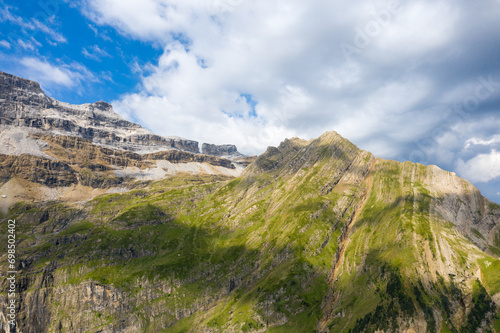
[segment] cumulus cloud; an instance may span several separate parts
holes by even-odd
[[[290,136],[315,137],[327,130],[336,130],[362,147],[384,157],[399,158],[405,155],[409,147],[427,135],[434,128],[443,126],[443,115],[449,107],[466,96],[456,88],[474,86],[479,72],[464,74],[462,68],[474,59],[475,53],[463,47],[474,40],[481,52],[494,55],[493,48],[479,41],[490,41],[500,25],[492,13],[500,7],[492,3],[475,6],[474,12],[465,0],[458,3],[447,0],[406,3],[395,0],[326,3],[318,0],[305,2],[297,0],[284,2],[225,0],[200,1],[146,0],[87,0],[82,10],[95,24],[113,27],[126,36],[162,46],[164,51],[156,65],[147,64],[147,69],[136,68],[135,72],[144,75],[138,92],[125,95],[114,103],[118,111],[165,135],[177,135],[215,143],[234,142],[248,153],[259,153],[268,145],[277,145],[284,135]],[[348,60],[342,47],[346,43],[359,50]],[[494,63],[484,63],[485,75],[499,70]],[[462,23],[471,23],[477,32],[471,33]],[[243,96],[251,96],[257,105],[249,105]]]
[[[229,3],[234,2],[239,2],[238,0],[213,0],[209,1],[193,0],[182,1],[164,0],[86,0],[83,4],[82,11],[97,24],[102,25],[109,25],[114,27],[124,34],[143,40],[155,42],[171,40],[171,34],[182,34],[194,23],[199,26],[199,20],[210,20],[209,16],[217,7],[217,1],[224,7]]]
[[[480,154],[473,158],[465,162],[461,160],[458,161],[457,169],[458,173],[467,179],[473,182],[487,182],[496,179],[500,177],[500,152],[493,150],[488,154]]]
[[[496,201],[499,202],[500,198],[497,194],[500,183],[500,179],[497,171],[500,167],[497,158],[500,151],[500,141],[497,133],[500,126],[500,119],[495,115],[489,115],[475,118],[457,118],[452,126],[439,128],[436,133],[442,133],[437,138],[435,142],[431,139],[428,146],[429,152],[428,159],[431,163],[436,164],[447,170],[454,170],[462,177],[474,183],[479,187],[483,194]],[[425,147],[421,150],[425,151]]]
[[[482,187],[491,197],[497,195],[500,145],[498,138],[500,97],[500,71],[498,59],[500,22],[495,14],[500,10],[500,2],[474,2],[445,0],[409,2],[391,0],[326,2],[321,0],[276,2],[261,0],[185,0],[83,0],[82,12],[97,25],[114,28],[125,36],[152,44],[163,49],[163,55],[145,65],[133,64],[133,72],[142,78],[135,92],[126,94],[113,103],[118,112],[163,135],[177,135],[210,143],[235,143],[243,153],[259,154],[269,145],[276,145],[286,137],[314,138],[329,130],[335,130],[359,146],[382,157],[436,164],[476,182],[489,182]]]

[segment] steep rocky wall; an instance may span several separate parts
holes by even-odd
[[[78,136],[98,143],[130,150],[158,150],[174,148],[199,154],[198,142],[176,137],[164,137],[154,134],[137,124],[127,121],[114,112],[110,104],[100,101],[92,104],[72,105],[58,101],[45,95],[38,83],[11,75],[0,71],[0,124],[15,126],[34,128],[46,131],[56,131],[63,132],[68,135]]]
[[[0,154],[0,178],[2,182],[6,182],[13,177],[17,177],[52,187],[65,186],[69,186],[78,182],[75,172],[70,166],[63,162],[50,160],[45,158],[29,155],[13,156]]]
[[[65,160],[72,164],[85,164],[89,162],[98,163],[123,167],[135,166],[140,168],[149,167],[157,160],[165,160],[174,163],[184,163],[191,162],[208,163],[217,166],[222,166],[227,168],[234,169],[234,167],[229,160],[211,156],[197,154],[173,149],[154,153],[144,154],[139,154],[127,151],[116,150],[103,147],[94,144],[89,140],[82,139],[77,137],[42,135],[33,135],[33,138],[42,140],[48,143],[50,148],[46,151],[59,159]]]
[[[121,168],[134,167],[141,169],[155,167],[157,161],[168,161],[172,163],[188,163],[192,162],[205,163],[230,169],[236,169],[231,161],[217,157],[197,154],[176,150],[172,150],[142,155],[132,152],[107,148],[93,144],[90,140],[77,137],[46,135],[38,133],[30,136],[34,139],[43,141],[49,146],[43,151],[53,159],[25,154],[19,156],[5,155],[0,154],[0,181],[4,183],[15,177],[51,187],[63,187],[78,183],[95,188],[107,188],[121,184],[125,185],[130,180],[115,176],[114,171]]]
[[[33,105],[46,107],[52,104],[51,99],[44,94],[37,82],[24,79],[2,72],[0,72],[0,119],[3,123],[10,122],[24,111],[24,106],[29,106]]]
[[[96,145],[89,140],[78,137],[54,135],[33,134],[32,137],[38,140],[42,140],[50,146],[45,151],[56,159],[61,160],[73,165],[83,166],[89,164],[103,164],[107,166],[126,167],[133,166],[141,168],[150,166],[152,162],[149,162],[139,154],[127,151],[112,149]]]
[[[149,160],[166,160],[175,163],[195,162],[204,163],[208,163],[215,166],[220,166],[231,169],[235,168],[231,161],[225,159],[212,156],[195,154],[190,153],[177,150],[170,150],[156,153],[142,155],[143,158]]]
[[[207,155],[218,156],[222,156],[237,155],[235,156],[241,155],[238,151],[236,146],[228,144],[224,145],[217,145],[213,144],[203,143],[202,148],[202,153]]]

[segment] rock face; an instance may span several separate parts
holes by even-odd
[[[208,155],[216,156],[221,157],[229,157],[227,156],[236,157],[242,157],[243,155],[239,153],[236,146],[228,144],[224,145],[217,145],[213,144],[203,143],[202,146],[202,153]]]
[[[47,157],[36,156],[25,154],[17,156],[0,154],[0,184],[5,183],[14,178],[22,179],[47,186],[51,188],[64,187],[78,184],[95,188],[109,188],[115,186],[125,186],[130,182],[135,181],[134,177],[117,177],[116,172],[125,168],[145,169],[154,167],[159,161],[167,161],[175,164],[190,163],[204,163],[214,166],[234,170],[235,166],[229,160],[213,156],[202,155],[173,149],[169,150],[146,154],[138,154],[133,152],[106,148],[95,144],[88,140],[77,137],[45,135],[38,133],[31,135],[33,139],[46,143],[45,153]]]
[[[10,205],[22,199],[34,198],[40,200],[61,192],[61,188],[81,186],[90,187],[89,192],[93,189],[130,188],[137,181],[147,181],[156,180],[179,173],[215,174],[229,176],[239,175],[248,162],[243,155],[241,164],[219,156],[199,154],[198,142],[177,137],[163,137],[155,134],[134,123],[127,121],[114,112],[111,105],[102,101],[91,104],[72,105],[58,101],[44,94],[38,83],[5,73],[0,72],[0,171],[0,192],[9,194],[9,200],[3,200],[0,210],[4,210]],[[23,196],[10,193],[6,184],[11,181],[23,180],[17,186]],[[41,198],[35,193],[43,193]]]
[[[75,136],[90,140],[95,143],[117,148],[139,152],[151,152],[175,148],[181,150],[195,153],[199,153],[198,142],[177,137],[162,137],[155,134],[137,124],[129,122],[114,112],[110,104],[101,101],[92,104],[72,105],[58,101],[45,95],[38,83],[11,75],[0,71],[0,125],[24,127],[54,133]]]
[[[498,325],[500,294],[500,206],[483,197],[469,182],[436,167],[378,159],[333,132],[314,140],[289,139],[269,149],[244,170],[241,177],[228,179],[217,176],[181,175],[122,193],[106,193],[77,207],[60,202],[20,202],[1,217],[0,224],[13,217],[19,224],[17,253],[18,289],[17,324],[20,332],[257,332],[276,331],[305,332],[493,332]],[[66,150],[68,155],[84,150],[84,157],[68,157],[77,163],[73,170],[110,167],[107,158],[119,164],[123,157],[99,150],[83,139],[55,139],[39,137],[48,143],[47,153],[55,158]],[[5,328],[6,293],[0,293],[0,321]],[[36,168],[44,163],[34,160],[17,164]],[[53,165],[50,170],[64,173],[65,167]],[[7,290],[7,280],[1,276],[0,289]],[[7,233],[0,233],[0,243],[7,243]],[[4,252],[0,258],[0,265],[6,265],[7,256]],[[9,170],[20,169],[9,161]]]
[[[52,187],[63,186],[69,186],[77,183],[77,179],[73,170],[70,166],[62,162],[29,155],[14,156],[4,155],[0,155],[0,182],[6,182],[13,177],[19,177],[34,182]]]

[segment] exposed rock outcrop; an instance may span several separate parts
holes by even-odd
[[[243,156],[242,154],[238,152],[237,147],[234,145],[229,144],[221,145],[217,145],[213,144],[203,143],[202,146],[202,153],[207,155],[211,155],[221,157],[229,157],[227,156],[235,157],[239,157]]]
[[[170,150],[141,155],[133,152],[111,149],[94,144],[89,140],[76,137],[45,135],[39,134],[32,134],[32,139],[41,140],[47,144],[45,151],[51,158],[23,154],[18,156],[0,154],[0,183],[4,183],[13,178],[19,178],[51,187],[64,187],[76,184],[98,188],[107,188],[119,185],[125,185],[125,181],[133,181],[133,177],[126,179],[116,176],[115,171],[121,168],[135,167],[141,169],[154,167],[157,161],[166,161],[177,164],[186,163],[204,163],[233,170],[235,166],[228,159],[176,150]]]
[[[177,137],[163,137],[155,134],[137,124],[127,121],[114,112],[110,104],[100,101],[92,104],[74,105],[61,102],[45,95],[38,83],[5,73],[0,71],[0,125],[5,125],[25,127],[84,138],[96,143],[122,149],[140,152],[146,151],[150,152],[168,149],[177,149],[195,153],[199,153],[198,142]]]
[[[165,160],[176,163],[191,162],[208,163],[215,166],[220,166],[231,169],[235,169],[235,167],[230,160],[213,156],[204,155],[198,154],[194,154],[186,152],[173,150],[168,150],[170,151],[165,151],[154,153],[142,155],[144,159],[155,160]]]
[[[0,154],[0,182],[6,182],[12,178],[17,177],[52,187],[65,186],[69,186],[78,182],[75,172],[70,166],[63,162],[50,160],[45,158],[28,155],[15,156],[3,155]]]

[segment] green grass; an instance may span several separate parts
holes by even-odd
[[[484,236],[476,229],[475,228],[471,228],[471,230],[474,234],[475,236],[484,240],[485,240]]]
[[[124,210],[117,216],[110,221],[113,222],[124,222],[128,226],[130,226],[139,223],[150,222],[148,223],[155,222],[159,223],[170,220],[165,212],[159,208],[149,203],[142,203],[133,206]]]
[[[496,332],[496,333],[500,333],[500,310],[497,310],[497,313],[493,320],[493,326]]]
[[[497,273],[500,272],[500,260],[491,257],[487,257],[487,258],[480,261],[481,271],[484,277],[484,284],[487,289],[492,296],[500,291],[500,274]]]
[[[500,205],[496,203],[494,203],[493,202],[489,204],[489,208],[492,210],[500,210]]]
[[[500,248],[500,231],[497,231],[494,238],[494,245],[498,248]]]
[[[61,233],[62,236],[67,235],[71,235],[81,233],[86,233],[88,232],[96,226],[92,223],[88,221],[82,221],[71,225]]]
[[[492,312],[495,308],[495,306],[485,288],[484,288],[479,280],[476,280],[473,286],[472,294],[473,298],[472,302],[473,306],[467,317],[466,323],[462,327],[461,331],[468,332],[475,332],[485,318],[488,313]]]
[[[450,320],[454,304],[463,296],[461,288],[442,278],[435,282],[426,271],[428,286],[420,282],[421,276],[416,273],[422,266],[421,257],[427,245],[436,258],[435,241],[442,235],[454,252],[454,261],[465,267],[468,254],[464,247],[467,241],[451,237],[456,229],[431,215],[431,191],[425,181],[428,171],[425,166],[389,161],[380,161],[372,173],[372,191],[361,211],[360,203],[367,189],[367,182],[356,182],[342,174],[356,156],[354,147],[333,136],[313,142],[305,165],[294,157],[303,146],[292,141],[270,152],[250,168],[257,169],[243,178],[183,175],[166,179],[127,193],[102,195],[89,202],[81,211],[55,203],[40,206],[36,204],[16,204],[10,214],[28,222],[19,234],[32,244],[20,248],[20,255],[32,258],[30,279],[41,279],[49,262],[57,262],[56,276],[69,277],[57,281],[69,287],[90,281],[119,289],[129,299],[138,300],[130,315],[142,322],[149,332],[157,332],[162,325],[172,325],[163,332],[186,332],[208,328],[221,332],[229,331],[250,332],[268,327],[267,332],[312,332],[324,314],[322,305],[333,290],[338,298],[333,314],[346,313],[328,322],[332,332],[387,330],[396,330],[397,317],[411,318],[422,312],[430,328],[435,324],[431,309],[438,311],[445,321],[442,331],[454,331]],[[500,260],[479,255],[485,290],[492,294],[500,291]],[[328,285],[327,279],[337,252],[341,235],[349,237],[334,285]],[[101,310],[94,315],[93,330],[102,329],[116,318]],[[487,296],[478,285],[474,290],[476,300],[487,300]],[[478,308],[469,322],[474,326],[483,308]],[[358,218],[346,233],[346,227],[356,213]],[[328,144],[327,140],[334,140],[347,151]],[[171,309],[185,315],[177,319]],[[366,154],[360,158],[369,161],[372,155]],[[146,287],[149,295],[146,301],[143,297]],[[63,310],[54,302],[55,312]],[[159,311],[157,318],[150,315],[154,311]],[[348,169],[350,175],[358,170]]]

